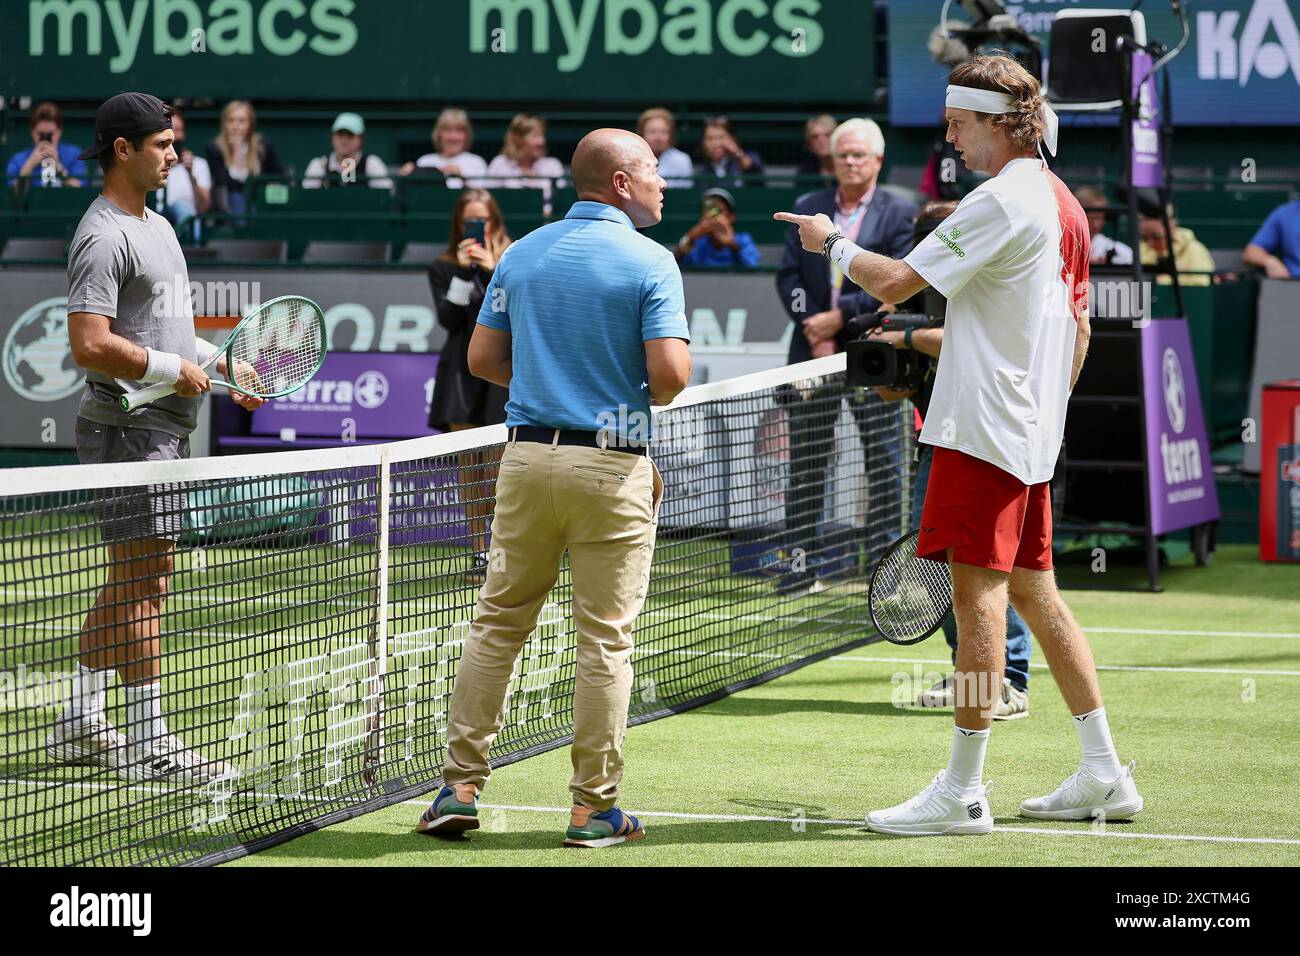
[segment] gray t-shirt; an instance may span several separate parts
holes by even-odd
[[[120,209],[101,195],[95,198],[81,220],[70,247],[68,313],[85,312],[109,316],[112,332],[138,345],[176,354],[192,362],[196,360],[195,331],[186,261],[172,227],[162,215],[146,208],[144,220]],[[184,438],[196,428],[200,398],[169,395],[129,413],[121,411],[117,400],[125,390],[113,378],[89,370],[77,414],[90,421],[113,426],[155,429]]]

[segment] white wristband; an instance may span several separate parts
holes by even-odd
[[[198,366],[203,366],[219,351],[218,347],[204,339],[196,336],[195,343],[197,362]]]
[[[848,275],[851,263],[857,256],[865,250],[847,238],[839,238],[832,246],[830,252],[830,258],[837,266],[842,274]]]
[[[158,383],[175,384],[180,377],[182,359],[178,354],[158,351],[146,347],[147,361],[146,369],[140,381],[147,383]]]
[[[475,288],[475,284],[471,281],[462,279],[458,277],[452,277],[450,283],[446,298],[448,302],[461,306],[468,306],[471,294]]]

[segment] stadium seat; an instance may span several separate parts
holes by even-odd
[[[256,261],[285,262],[288,258],[289,243],[282,239],[226,238],[215,238],[209,240],[204,248],[215,251],[216,258],[228,261]]]
[[[387,190],[353,186],[346,188],[290,188],[276,192],[264,191],[255,211],[261,216],[270,216],[282,213],[327,213],[340,216],[389,216],[394,210],[394,198]],[[284,202],[275,202],[272,198],[283,198]]]
[[[915,189],[919,187],[925,171],[925,166],[919,165],[898,165],[890,164],[884,180],[888,183],[908,187]]]
[[[1286,190],[1256,190],[1206,191],[1192,189],[1188,190],[1175,190],[1173,197],[1178,219],[1181,225],[1192,229],[1199,240],[1208,247],[1244,247],[1266,218],[1274,209],[1290,200],[1291,193]]]
[[[446,188],[441,180],[417,179],[408,179],[403,181],[400,195],[403,207],[407,213],[432,214],[442,213],[449,215],[460,192]]]
[[[71,237],[90,203],[97,194],[94,190],[82,188],[50,188],[30,188],[25,196],[17,196],[19,231],[24,235],[38,237]]]
[[[408,265],[417,265],[426,266],[445,251],[446,243],[420,242],[408,242],[405,247],[399,260],[399,264]]]
[[[902,185],[889,183],[880,183],[878,188],[910,203],[919,209],[926,201],[927,197],[918,189]]]
[[[0,260],[10,261],[15,260],[45,260],[66,259],[67,242],[60,238],[10,238],[3,243],[3,248],[0,252]]]
[[[389,262],[391,258],[391,243],[372,241],[338,241],[312,240],[308,242],[301,261],[305,263],[350,263],[355,262],[374,263]]]
[[[760,265],[766,267],[778,267],[783,257],[785,248],[784,244],[766,243],[757,245],[760,252]]]
[[[82,215],[98,193],[90,189],[78,188],[50,188],[32,188],[28,190],[22,205],[29,215],[55,216]]]

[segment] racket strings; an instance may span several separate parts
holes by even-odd
[[[325,347],[323,330],[316,307],[308,301],[292,301],[272,302],[244,323],[230,344],[231,382],[241,389],[258,394],[281,394],[292,391],[311,378],[319,366]]]
[[[871,585],[870,600],[873,621],[886,639],[897,643],[917,641],[933,633],[947,615],[951,606],[951,577],[946,564],[917,557],[915,553],[916,536],[914,532],[893,547],[880,562]]]

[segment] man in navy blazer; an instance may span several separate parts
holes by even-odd
[[[795,204],[795,211],[807,215],[824,213],[835,221],[841,232],[865,249],[898,259],[911,251],[916,206],[876,186],[884,153],[884,138],[876,122],[852,118],[839,125],[831,135],[837,186],[805,194]],[[815,552],[826,545],[821,528],[826,476],[839,409],[830,392],[844,390],[840,386],[803,393],[788,391],[785,397],[791,440],[791,486],[786,498],[786,543],[789,553],[777,590],[791,594],[817,588]],[[791,226],[776,281],[781,300],[794,325],[787,359],[791,364],[843,351],[848,338],[845,325],[853,316],[877,311],[883,304],[837,271],[824,257],[803,250],[797,228]],[[902,423],[900,405],[884,403],[876,394],[853,390],[846,394],[861,436],[868,472],[869,508],[868,557],[878,557],[901,527]]]

